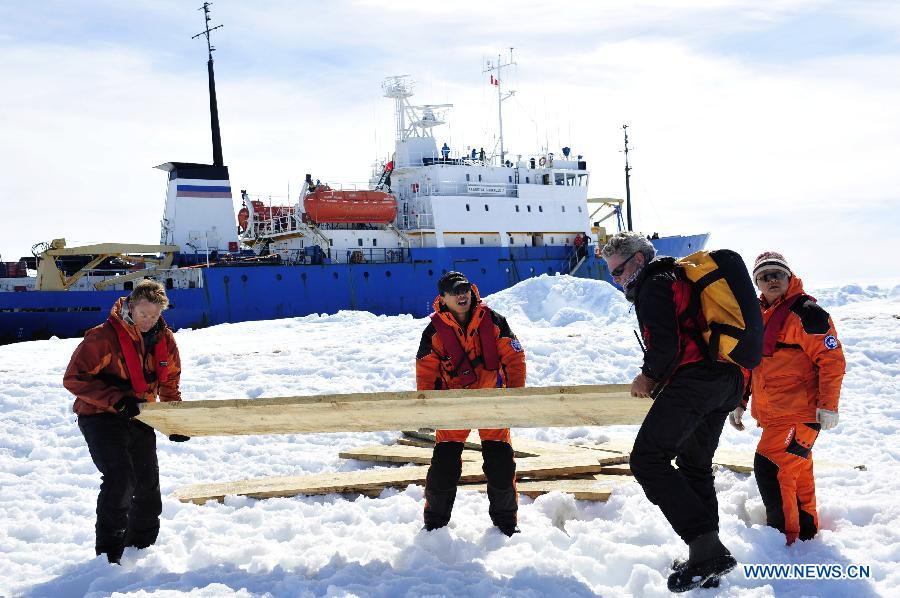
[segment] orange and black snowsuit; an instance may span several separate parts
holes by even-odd
[[[472,285],[471,319],[465,330],[457,323],[451,312],[441,305],[439,297],[435,299],[432,320],[423,333],[416,359],[416,381],[418,390],[473,388],[524,387],[526,379],[526,363],[523,349],[504,317],[489,309],[482,303],[476,286]],[[470,430],[437,430],[435,447],[426,482],[425,524],[427,529],[442,527],[449,522],[461,470],[461,451]],[[481,429],[480,433],[490,505],[489,513],[494,524],[506,532],[515,528],[517,511],[517,497],[514,484],[515,466],[509,429]],[[466,384],[463,376],[451,359],[452,350],[446,346],[439,327],[448,328],[473,367],[470,383]],[[486,367],[483,330],[494,345],[498,368],[493,370]],[[481,326],[485,318],[490,318],[490,325]]]
[[[161,317],[153,329],[145,334],[122,318],[126,298],[120,298],[114,306],[107,322],[88,331],[72,356],[63,380],[64,385],[76,398],[72,409],[78,414],[78,426],[85,438],[93,461],[103,476],[96,505],[96,554],[106,553],[110,560],[118,561],[126,546],[146,547],[154,543],[158,535],[161,502],[155,431],[144,423],[118,414],[112,405],[129,395],[149,401],[179,401],[180,359],[174,336]],[[129,360],[135,369],[143,365],[143,383],[133,381],[128,365]],[[126,341],[124,347],[117,330],[121,330]],[[135,387],[147,389],[140,393]]]
[[[785,533],[788,544],[814,537],[818,528],[813,470],[812,448],[820,430],[815,416],[817,407],[837,412],[841,385],[845,370],[845,358],[830,315],[804,293],[801,280],[794,275],[784,296],[769,306],[763,295],[760,299],[765,327],[763,357],[759,366],[753,370],[751,378],[751,413],[763,430],[756,452],[754,469],[757,482],[766,508],[768,524]]]

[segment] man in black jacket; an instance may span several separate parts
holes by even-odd
[[[677,593],[701,586],[716,587],[719,577],[736,567],[736,561],[720,540],[718,534],[718,511],[712,469],[712,461],[726,417],[741,401],[744,378],[739,366],[708,360],[695,320],[679,318],[686,305],[690,290],[689,283],[676,279],[673,257],[655,258],[656,251],[652,244],[640,234],[625,231],[612,237],[602,251],[613,280],[622,287],[628,300],[634,304],[645,350],[643,364],[631,387],[631,395],[638,397],[652,397],[654,401],[638,433],[630,458],[631,470],[650,501],[658,506],[675,531],[689,546],[689,559],[676,561],[668,581],[668,588]]]

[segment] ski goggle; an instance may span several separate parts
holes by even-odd
[[[762,273],[756,277],[757,283],[766,283],[772,281],[779,281],[787,277],[787,275],[784,271],[778,270],[770,270]]]

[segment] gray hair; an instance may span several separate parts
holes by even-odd
[[[648,263],[656,256],[656,250],[652,243],[639,233],[627,231],[618,233],[612,236],[603,248],[601,254],[605,260],[615,255],[629,257],[638,252],[642,252]]]

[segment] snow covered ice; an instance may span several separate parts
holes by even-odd
[[[160,540],[148,550],[127,549],[120,568],[94,556],[94,511],[99,478],[71,412],[72,398],[60,383],[77,338],[0,346],[0,596],[438,596],[667,596],[666,579],[672,559],[686,555],[686,548],[636,483],[616,487],[608,503],[583,502],[555,492],[533,500],[520,496],[520,534],[508,539],[491,526],[485,495],[460,492],[449,528],[421,533],[423,489],[387,490],[378,498],[337,495],[260,500],[229,496],[224,503],[182,504],[169,495],[181,485],[275,475],[299,475],[371,468],[372,464],[338,459],[338,451],[367,444],[394,442],[400,432],[197,438],[179,445],[157,435],[163,500]],[[815,540],[785,548],[783,535],[764,526],[764,509],[752,475],[717,470],[722,539],[741,563],[828,563],[869,565],[870,580],[750,580],[737,568],[717,590],[697,590],[707,596],[900,596],[900,464],[900,288],[849,286],[811,291],[833,317],[847,357],[839,427],[821,435],[815,450],[816,462],[865,463],[867,470],[819,470],[816,477],[821,531]],[[414,356],[426,320],[345,311],[334,315],[234,324],[176,333],[183,361],[182,392],[185,400],[247,398],[414,389]],[[528,354],[528,385],[627,383],[641,363],[633,313],[619,292],[605,282],[542,275],[487,298],[490,306],[507,316]],[[612,438],[633,438],[636,426],[516,429],[512,436],[590,445]],[[721,445],[753,453],[759,429],[738,432],[726,425]]]

